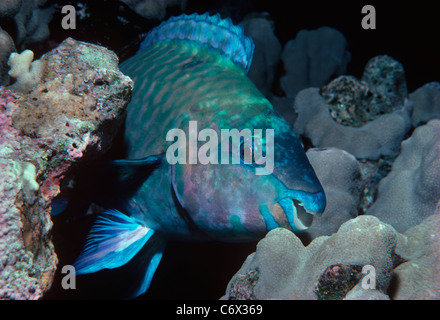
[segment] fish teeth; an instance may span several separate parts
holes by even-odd
[[[298,201],[298,205],[304,208],[306,212],[314,216],[315,216],[317,212],[315,211],[310,210],[306,208],[304,204],[299,200],[296,201]]]

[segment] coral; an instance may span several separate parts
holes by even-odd
[[[433,119],[440,119],[440,82],[430,82],[419,88],[410,94],[410,98],[414,103],[414,108],[412,116],[412,123],[414,127]]]
[[[306,88],[313,87],[320,87],[326,84],[331,78],[345,73],[347,65],[351,59],[351,55],[347,50],[347,42],[344,36],[338,30],[328,27],[322,27],[315,30],[303,30],[299,31],[295,39],[288,41],[282,53],[282,60],[284,64],[286,75],[281,78],[281,85],[288,98],[294,98],[298,92]]]
[[[53,5],[45,6],[47,0],[22,0],[18,1],[8,0],[0,4],[0,15],[4,19],[13,19],[16,27],[16,35],[14,38],[16,46],[22,51],[28,44],[43,41],[48,38],[50,33],[48,25],[51,21],[54,10]],[[2,9],[3,6],[4,12]]]
[[[298,94],[294,107],[299,116],[294,126],[297,133],[307,137],[315,147],[336,147],[347,151],[359,159],[376,160],[384,156],[396,156],[400,150],[400,144],[411,127],[411,114],[413,110],[413,102],[407,99],[406,81],[403,68],[400,63],[388,56],[378,56],[371,59],[367,64],[361,81],[351,76],[343,76],[339,77],[320,89],[311,88],[304,90]]]
[[[252,282],[246,281],[246,291],[254,294],[256,299],[310,299],[327,298],[340,299],[346,297],[347,293],[358,283],[363,281],[364,274],[359,274],[359,270],[363,270],[364,266],[373,266],[375,270],[376,280],[374,288],[365,290],[377,290],[380,294],[372,293],[369,297],[383,298],[386,294],[392,277],[394,253],[398,235],[392,227],[371,216],[360,216],[344,223],[335,235],[318,237],[305,247],[296,235],[286,229],[278,228],[271,231],[258,243],[256,251],[248,257],[238,272],[229,282],[224,299],[229,299],[231,295],[231,289],[234,288],[233,293],[239,292],[240,282],[255,269],[258,273],[258,279]]]
[[[393,299],[402,300],[414,299],[416,300],[423,299],[440,300],[440,201],[435,214],[425,219],[421,224],[409,229],[403,234],[399,235],[396,251],[396,253],[405,261],[394,270],[395,282],[395,290],[393,294]]]
[[[150,19],[154,19],[163,20],[166,15],[166,8],[170,6],[180,6],[181,10],[185,9],[187,0],[119,0],[126,4],[139,14],[144,17]]]
[[[385,223],[389,223],[399,232],[403,232],[412,227],[420,223],[427,217],[434,214],[437,203],[440,198],[440,172],[438,168],[440,167],[440,120],[432,120],[425,125],[416,128],[411,137],[402,142],[402,147],[401,152],[394,162],[392,167],[392,171],[379,183],[377,199],[367,212],[368,214],[376,216]]]
[[[321,148],[326,147],[333,147],[342,149],[352,154],[359,159],[377,160],[380,156],[387,155],[392,155],[398,153],[400,149],[400,144],[406,134],[411,127],[411,121],[410,116],[413,104],[410,100],[405,100],[405,105],[399,110],[379,116],[377,119],[373,120],[358,128],[346,126],[336,122],[332,117],[329,111],[328,106],[325,100],[319,93],[319,88],[310,88],[302,91],[296,96],[294,107],[298,115],[294,128],[296,133],[304,136],[311,140],[313,146]]]
[[[251,37],[255,45],[255,48],[251,66],[248,74],[249,78],[253,81],[257,88],[268,98],[271,94],[271,90],[275,76],[275,72],[281,56],[281,45],[274,33],[273,27],[268,18],[263,13],[261,16],[245,18],[241,23],[244,28],[244,32],[246,35]]]
[[[39,185],[36,181],[36,166],[29,162],[23,162],[22,166],[21,183],[23,194],[25,201],[29,204],[33,204],[35,201],[35,195],[39,189]]]
[[[0,28],[0,85],[7,85],[9,82],[9,78],[8,73],[9,67],[7,64],[10,54],[15,51],[15,47],[14,43],[12,39],[7,32]],[[1,8],[0,11],[1,13]]]
[[[390,297],[384,293],[378,290],[372,289],[367,290],[363,289],[361,285],[357,284],[353,289],[348,292],[344,298],[344,300],[390,300]]]
[[[34,55],[32,51],[30,50],[25,50],[20,54],[16,53],[12,53],[9,58],[8,63],[8,64],[11,68],[9,72],[9,75],[17,79],[24,74],[29,72],[31,63],[33,59]]]
[[[343,150],[331,148],[327,149],[309,149],[306,154],[315,172],[325,191],[327,202],[325,210],[321,216],[315,216],[311,227],[302,233],[306,235],[311,239],[324,235],[330,235],[336,232],[343,223],[350,219],[354,218],[358,215],[361,196],[364,186],[362,178],[360,166],[355,157]]]
[[[31,50],[25,50],[20,54],[16,53],[12,53],[9,58],[8,64],[11,68],[8,73],[11,77],[16,79],[16,81],[13,85],[9,87],[10,89],[18,92],[25,93],[29,92],[33,87],[37,85],[40,81],[42,73],[42,65],[41,61],[37,60],[32,62],[34,55]]]
[[[0,17],[4,18],[11,17],[15,16],[18,12],[22,4],[22,0],[3,0],[1,1],[0,2]]]
[[[46,8],[42,8],[46,1],[47,0],[39,0],[35,1],[29,0],[24,0],[20,10],[15,17],[15,20],[17,28],[17,33],[16,44],[22,48],[24,48],[27,44],[42,41],[48,38],[50,33],[48,25],[51,21],[54,9],[50,6]]]
[[[385,300],[431,299],[438,300],[440,296],[440,201],[438,201],[434,214],[428,217],[419,224],[400,234],[391,225],[383,223],[375,217],[365,215],[349,220],[341,226],[336,234],[315,238],[306,248],[296,235],[285,229],[279,228],[271,231],[258,243],[256,252],[249,255],[239,271],[229,282],[224,299],[308,299]],[[362,269],[367,265],[374,267],[376,283],[366,290],[363,286],[367,273]]]
[[[122,123],[125,109],[130,99],[133,85],[131,80],[119,72],[117,56],[112,52],[99,46],[75,41],[69,38],[52,51],[44,55],[40,60],[44,71],[40,82],[28,93],[14,93],[4,87],[0,88],[0,193],[0,299],[39,299],[52,284],[57,262],[57,258],[50,237],[51,222],[50,215],[51,202],[60,192],[61,184],[71,178],[77,168],[86,162],[94,159],[109,148],[118,128]]]

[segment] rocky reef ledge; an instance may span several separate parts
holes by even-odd
[[[8,63],[11,68],[9,74],[16,81],[8,87],[0,87],[0,295],[0,299],[39,299],[51,286],[57,263],[57,258],[50,237],[52,223],[50,217],[52,200],[60,193],[60,183],[70,175],[73,170],[107,151],[121,124],[126,107],[131,98],[133,83],[130,78],[123,75],[118,68],[118,57],[113,52],[102,47],[68,38],[56,48],[42,56],[39,60],[32,62],[33,54],[29,49],[19,54],[11,54]]]

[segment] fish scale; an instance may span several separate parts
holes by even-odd
[[[165,141],[166,131],[180,126],[173,120],[184,115],[188,117],[202,106],[210,105],[211,109],[203,108],[204,116],[211,119],[217,123],[225,117],[216,117],[215,114],[231,104],[243,106],[239,112],[246,112],[246,108],[250,108],[256,103],[264,103],[271,107],[267,100],[256,90],[252,94],[240,95],[244,88],[249,87],[254,90],[253,84],[243,84],[243,79],[250,80],[244,77],[244,70],[234,64],[216,52],[190,43],[181,43],[174,41],[165,41],[148,48],[140,55],[125,61],[120,67],[123,72],[132,77],[135,82],[133,97],[126,121],[126,128],[138,128],[134,130],[129,130],[126,135],[129,153],[127,157],[135,159],[144,157],[157,150],[163,150],[168,143]],[[153,130],[157,133],[156,138],[145,138],[145,133]],[[221,125],[225,128],[231,127],[223,120]],[[200,64],[190,65],[194,61],[202,61]],[[212,83],[216,83],[216,90],[212,90]],[[139,123],[147,124],[139,130]],[[138,94],[138,92],[145,92],[145,94]],[[162,124],[159,129],[157,123]]]

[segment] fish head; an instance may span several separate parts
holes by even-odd
[[[323,212],[326,204],[326,198],[322,187],[306,156],[302,145],[290,126],[282,119],[273,114],[267,115],[258,122],[246,123],[234,132],[231,128],[228,136],[224,135],[221,128],[212,129],[217,135],[217,141],[209,140],[210,145],[199,142],[198,157],[199,162],[195,164],[176,164],[173,169],[172,180],[174,192],[197,226],[214,239],[225,241],[246,241],[259,239],[272,229],[279,227],[284,227],[295,232],[301,232],[310,226],[314,216]],[[200,163],[201,157],[208,149],[210,154],[217,151],[217,163]],[[243,128],[251,131],[250,137],[243,134]],[[250,161],[245,156],[250,154],[254,154]],[[233,139],[233,135],[239,135],[241,139]],[[225,143],[226,136],[229,141],[229,145]]]

